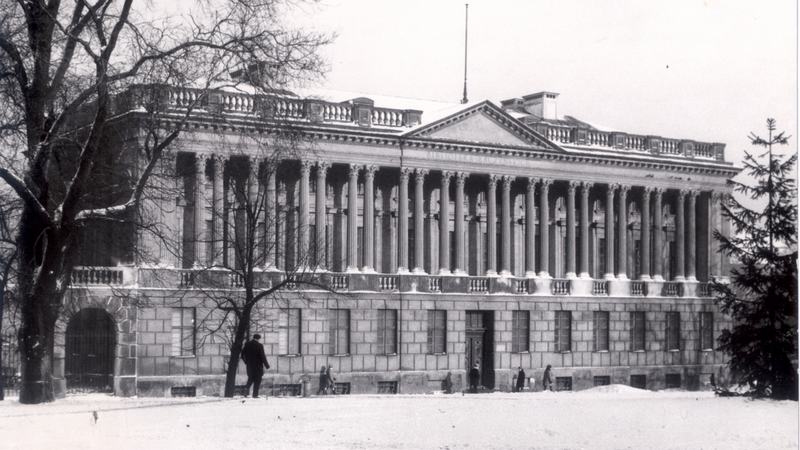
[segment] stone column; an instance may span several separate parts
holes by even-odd
[[[415,169],[415,187],[414,210],[414,233],[415,237],[414,242],[414,262],[412,272],[416,274],[425,274],[424,265],[424,219],[425,215],[424,210],[424,180],[428,171],[424,169]]]
[[[310,267],[309,260],[310,262],[309,245],[310,240],[309,223],[310,207],[309,203],[310,193],[310,181],[311,161],[304,160],[300,162],[299,202],[298,221],[298,235],[299,233],[297,262],[299,267]]]
[[[407,274],[409,265],[408,248],[408,183],[410,174],[412,169],[403,166],[400,170],[399,196],[398,207],[398,256],[398,272]]]
[[[487,223],[486,227],[487,231],[487,265],[486,276],[497,276],[497,261],[496,257],[497,251],[497,233],[496,226],[497,222],[496,201],[496,187],[498,179],[498,175],[489,175],[487,190]]]
[[[580,244],[581,248],[580,257],[580,265],[579,269],[580,273],[580,278],[591,278],[589,271],[589,226],[590,220],[589,216],[590,212],[589,207],[589,196],[590,190],[593,185],[591,182],[582,182],[580,212]]]
[[[549,249],[550,245],[549,234],[549,227],[550,223],[549,216],[549,188],[552,183],[551,179],[542,179],[540,189],[539,215],[540,233],[540,266],[539,277],[546,278],[552,278],[549,269]]]
[[[654,240],[653,249],[653,278],[657,281],[663,281],[663,235],[663,208],[662,204],[663,198],[664,188],[654,188],[654,195],[653,222],[653,236]]]
[[[264,200],[265,204],[265,269],[270,270],[277,270],[276,257],[277,243],[276,236],[278,227],[279,213],[277,210],[277,201],[276,178],[275,167],[271,164],[267,162],[265,173],[265,196]]]
[[[721,261],[722,255],[718,253],[719,249],[719,242],[712,235],[710,238],[710,258],[709,277],[719,277],[722,275],[721,268]],[[710,208],[710,221],[711,223],[710,230],[721,230],[720,213],[719,214],[722,197],[721,193],[717,191],[712,191],[710,194],[710,199],[711,203]]]
[[[375,273],[374,264],[374,207],[375,203],[374,196],[374,177],[378,167],[369,164],[365,169],[364,205],[363,206],[363,252],[364,266],[361,271],[371,273]]]
[[[206,261],[206,238],[205,233],[206,229],[205,218],[205,172],[206,162],[209,156],[208,155],[195,153],[195,187],[194,210],[194,263],[194,268],[200,268],[209,262]]]
[[[502,177],[501,212],[501,240],[502,244],[501,253],[501,267],[500,276],[511,276],[511,217],[510,194],[510,190],[514,177],[506,175]]]
[[[566,251],[566,278],[576,278],[576,261],[575,216],[575,192],[580,183],[577,181],[570,181],[568,187],[566,203],[567,209]]]
[[[676,255],[672,255],[675,259],[676,263],[675,281],[685,281],[685,197],[689,190],[681,189],[678,193],[676,204],[677,203],[675,218],[675,223]]]
[[[535,265],[535,228],[536,224],[535,211],[535,186],[537,182],[537,178],[528,176],[526,190],[526,208],[525,223],[526,229],[525,238],[526,242],[525,246],[526,250],[526,268],[525,277],[532,278],[536,276]]]
[[[442,172],[440,195],[439,218],[439,256],[440,274],[445,275],[450,275],[449,234],[449,191],[450,177],[454,174],[449,171]]]
[[[315,241],[315,263],[319,270],[327,270],[327,262],[325,256],[325,250],[327,246],[326,238],[327,214],[327,204],[326,200],[327,190],[327,186],[326,179],[327,171],[330,166],[328,162],[317,162],[316,174],[315,223],[316,234],[313,238]]]
[[[631,186],[621,185],[619,188],[619,196],[618,225],[618,250],[617,277],[620,279],[627,279],[627,264],[628,260],[627,245],[627,229],[628,225],[627,204],[627,194]]]
[[[604,278],[609,279],[614,279],[614,252],[615,248],[614,243],[614,196],[615,190],[620,186],[617,184],[609,184],[607,188],[606,196],[605,215],[605,236],[606,240],[605,257],[605,271]]]
[[[346,272],[358,272],[357,262],[357,232],[358,212],[357,189],[358,178],[359,172],[362,166],[355,164],[349,164],[348,194],[347,223],[347,256],[346,260],[347,264]]]
[[[697,251],[696,242],[697,237],[696,236],[697,225],[696,216],[696,203],[698,192],[697,190],[692,190],[688,192],[689,203],[688,206],[688,216],[687,243],[687,271],[686,275],[688,281],[697,281],[696,274]]]
[[[223,230],[224,204],[224,170],[225,160],[217,154],[214,158],[213,202],[212,220],[213,236],[213,259],[212,264],[218,267],[223,264],[224,244],[223,240],[224,236]]]
[[[651,240],[650,199],[653,188],[651,187],[644,187],[642,198],[641,225],[641,273],[640,280],[650,280],[650,258]]]
[[[456,183],[454,213],[455,257],[455,262],[454,275],[466,275],[465,269],[465,250],[464,227],[464,194],[465,178],[470,175],[465,172],[456,172]]]

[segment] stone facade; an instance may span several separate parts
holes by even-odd
[[[117,328],[113,390],[119,395],[173,395],[172,387],[195,386],[197,394],[220,395],[229,351],[225,334],[200,328],[214,312],[194,275],[203,270],[225,283],[227,295],[241,295],[237,272],[222,269],[237,256],[229,238],[237,224],[236,195],[245,195],[266,205],[257,285],[272,286],[298,267],[321,274],[329,290],[300,287],[263,300],[251,332],[260,332],[271,366],[265,382],[274,389],[309,381],[313,393],[320,367],[333,364],[337,380],[354,393],[388,392],[413,393],[436,391],[449,372],[457,389],[465,389],[467,367],[480,362],[484,388],[510,391],[518,366],[536,381],[530,386],[537,390],[546,365],[574,390],[605,383],[632,384],[631,376],[644,375],[647,389],[679,386],[695,390],[707,384],[711,374],[724,381],[724,356],[713,350],[713,340],[729,323],[708,298],[708,281],[726,276],[729,263],[717,253],[712,231],[729,232],[718,206],[730,192],[724,181],[739,172],[724,160],[724,145],[600,131],[586,123],[539,117],[524,108],[527,100],[511,99],[500,108],[488,101],[458,106],[427,103],[414,110],[374,104],[370,99],[341,97],[330,101],[285,99],[277,102],[273,114],[300,127],[314,146],[279,161],[270,161],[253,149],[226,150],[227,138],[265,120],[249,96],[227,94],[220,113],[235,127],[205,133],[202,121],[157,179],[160,186],[176,186],[177,195],[150,201],[143,209],[158,212],[157,222],[172,235],[174,245],[142,236],[138,242],[152,260],[135,259],[122,267],[79,267],[73,289],[81,307],[107,310]],[[64,381],[64,353],[57,351],[56,378]],[[313,264],[305,264],[303,257],[317,255]],[[244,385],[242,366],[237,381]],[[552,103],[558,94],[546,93]]]

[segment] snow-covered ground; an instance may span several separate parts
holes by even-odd
[[[798,404],[794,402],[753,401],[745,398],[716,398],[710,392],[643,391],[624,386],[614,385],[571,393],[499,393],[472,395],[363,395],[302,398],[235,399],[205,398],[118,398],[101,394],[74,395],[47,405],[21,405],[15,398],[0,402],[0,449],[165,449],[169,450],[240,449],[559,449],[798,449]]]

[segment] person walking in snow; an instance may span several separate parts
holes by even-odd
[[[326,372],[326,379],[327,387],[329,387],[330,388],[333,395],[336,395],[336,387],[334,381],[336,380],[332,376],[331,370],[333,369],[333,365],[329,365]]]
[[[469,373],[470,389],[470,393],[477,393],[478,386],[480,381],[480,376],[479,365],[475,364],[473,368],[471,369]]]
[[[516,383],[514,391],[517,392],[521,392],[524,388],[526,375],[522,368],[520,366],[519,368]]]
[[[542,384],[543,386],[543,390],[548,390],[553,391],[553,383],[551,369],[551,365],[547,365],[546,369],[543,376]]]
[[[321,395],[319,394],[327,395],[327,384],[328,376],[326,372],[326,366],[322,365],[319,375],[319,388],[316,395]]]
[[[269,369],[270,367],[264,352],[264,347],[258,340],[262,337],[258,334],[254,334],[253,339],[247,342],[244,346],[241,352],[241,358],[246,364],[248,377],[245,392],[245,397],[248,395],[251,385],[253,386],[253,398],[259,398],[259,389],[264,373],[264,369]]]
[[[451,394],[453,391],[453,387],[452,376],[451,372],[448,372],[445,379],[443,383],[443,386],[445,394]]]

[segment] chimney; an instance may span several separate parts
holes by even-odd
[[[528,95],[523,97],[523,105],[524,109],[527,113],[535,115],[546,120],[558,120],[557,107],[557,98],[559,94],[550,92],[543,91],[538,93]]]

